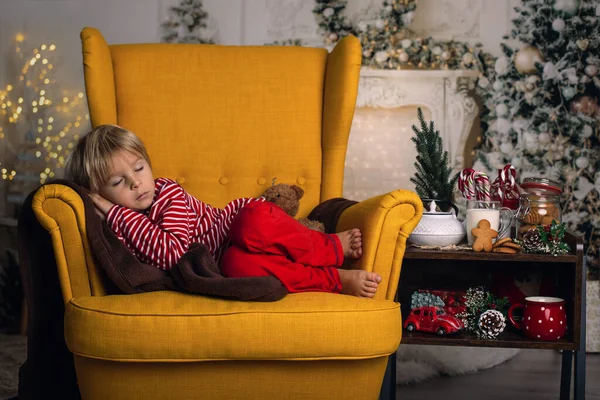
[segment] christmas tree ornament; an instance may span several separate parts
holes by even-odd
[[[571,112],[576,113],[580,113],[589,117],[592,117],[596,115],[598,111],[598,102],[597,98],[593,98],[586,95],[575,97],[570,103],[570,108]]]
[[[544,80],[548,80],[556,78],[558,75],[558,70],[554,63],[550,62],[546,62],[544,65],[543,70],[543,74],[542,76]]]
[[[503,332],[506,326],[506,319],[504,315],[499,311],[492,309],[486,311],[482,313],[479,319],[478,324],[479,329],[478,336],[484,339],[493,339]]]
[[[502,56],[497,58],[495,63],[494,66],[494,70],[498,75],[502,75],[506,74],[509,70],[509,65],[510,65],[509,61],[507,57]]]
[[[521,168],[523,164],[522,162],[522,158],[517,156],[516,156],[512,158],[510,162],[515,168]]]
[[[561,89],[562,94],[566,100],[570,100],[575,96],[577,92],[576,88],[570,86],[566,86]]]
[[[511,154],[514,149],[512,142],[503,142],[500,146],[500,150],[505,154]]]
[[[485,77],[481,77],[478,81],[478,86],[483,89],[484,89],[488,87],[490,83],[488,79]]]
[[[552,29],[557,32],[559,32],[559,33],[563,31],[565,27],[565,21],[559,17],[552,22]]]
[[[565,12],[571,14],[575,13],[578,10],[579,6],[579,1],[577,0],[556,0],[553,7],[556,11],[560,11]]]
[[[584,169],[588,167],[589,165],[589,160],[587,157],[583,156],[579,157],[578,157],[575,162],[576,166],[580,169]]]
[[[525,74],[531,74],[537,72],[536,63],[540,63],[543,62],[542,54],[539,49],[533,46],[527,45],[519,50],[516,54],[514,59],[514,63],[516,68],[520,73]]]
[[[501,117],[502,117],[506,116],[508,112],[508,108],[506,104],[502,103],[496,106],[496,114]]]
[[[587,50],[587,49],[589,45],[589,40],[587,39],[579,39],[581,40],[577,40],[576,43],[579,49],[583,51]]]
[[[469,65],[474,61],[474,58],[472,54],[470,53],[465,53],[463,56],[462,60],[464,64],[468,66]]]

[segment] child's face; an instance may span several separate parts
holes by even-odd
[[[125,150],[120,150],[112,156],[112,163],[108,180],[99,190],[100,195],[115,204],[137,211],[143,211],[150,207],[153,201],[154,193],[154,180],[151,168],[146,161],[140,154],[129,152]]]

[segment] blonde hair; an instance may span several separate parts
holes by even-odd
[[[106,124],[97,127],[80,139],[66,164],[66,177],[73,180],[79,185],[90,190],[94,193],[97,193],[100,187],[106,183],[110,177],[111,161],[115,152],[122,150],[141,155],[151,166],[150,160],[145,147],[141,140],[133,133],[119,126]]]

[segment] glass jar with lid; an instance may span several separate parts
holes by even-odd
[[[551,225],[553,220],[558,223],[562,223],[562,211],[560,203],[563,186],[560,182],[545,178],[539,178],[531,177],[524,179],[521,185],[521,192],[519,202],[519,207],[516,214],[517,226],[517,236],[519,239],[530,229],[540,225]]]

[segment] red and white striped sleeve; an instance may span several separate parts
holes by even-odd
[[[192,233],[194,229],[193,224],[193,211],[188,207],[185,191],[176,183],[166,179],[152,207],[151,218],[141,213],[116,205],[111,208],[106,218],[107,222],[113,231],[140,260],[166,270],[170,270],[179,260],[189,248]]]

